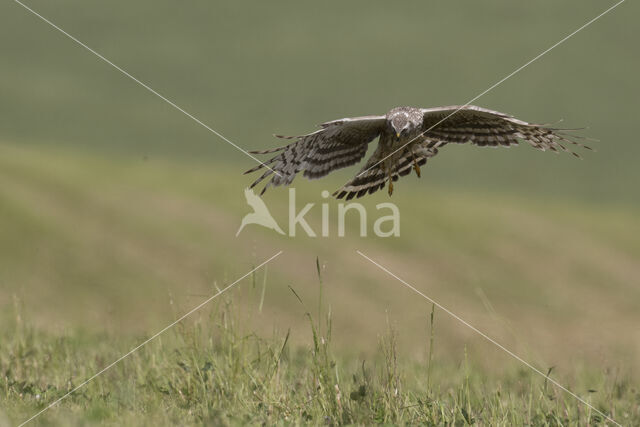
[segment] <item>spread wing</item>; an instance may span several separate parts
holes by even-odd
[[[452,106],[422,109],[424,119],[423,124],[424,135],[428,138],[441,141],[441,144],[452,143],[470,143],[480,146],[489,146],[493,147],[517,145],[519,140],[524,140],[534,147],[541,150],[562,151],[570,152],[579,158],[578,154],[567,149],[563,143],[578,145],[588,149],[588,147],[567,137],[567,135],[561,131],[569,129],[558,129],[519,120],[507,114],[475,106],[470,105],[466,106]]]
[[[414,163],[421,166],[438,153],[438,149],[449,143],[470,143],[480,146],[489,146],[493,147],[517,145],[519,140],[523,140],[539,150],[566,151],[578,156],[565,147],[564,143],[573,144],[589,149],[590,148],[567,137],[563,130],[526,122],[500,112],[470,105],[468,106],[453,106],[423,109],[423,121],[421,133],[412,148],[411,142],[407,143],[392,167],[391,178],[393,182],[410,173]],[[378,191],[387,184],[389,177],[379,165],[390,156],[381,154],[380,146],[357,175],[334,194],[338,198],[349,199]],[[573,134],[572,138],[579,138]]]
[[[271,176],[261,193],[262,195],[269,186],[289,185],[293,180],[298,172],[304,171],[303,176],[312,179],[323,177],[335,170],[352,165],[360,161],[366,153],[368,144],[376,138],[384,128],[386,120],[384,116],[362,116],[364,117],[346,118],[323,123],[318,131],[305,135],[293,137],[278,137],[296,140],[288,145],[268,150],[250,152],[256,154],[278,153],[273,157],[256,167],[245,172],[245,174],[254,172],[268,166],[267,170],[249,187],[252,188],[262,181]]]

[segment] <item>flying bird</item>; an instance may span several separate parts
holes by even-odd
[[[310,134],[291,137],[275,135],[280,138],[293,139],[293,143],[280,147],[262,151],[250,151],[254,154],[277,153],[265,162],[245,172],[247,174],[266,168],[265,172],[251,184],[250,189],[271,176],[260,194],[264,193],[269,186],[289,185],[300,171],[308,179],[321,178],[333,171],[361,162],[371,141],[380,138],[377,147],[358,174],[332,195],[338,198],[350,199],[373,193],[387,186],[389,195],[393,194],[393,182],[410,173],[412,168],[420,178],[420,168],[444,146],[453,143],[470,143],[475,145],[492,147],[517,145],[519,141],[527,142],[536,149],[569,152],[578,157],[579,155],[567,149],[563,143],[568,143],[591,149],[572,139],[562,132],[573,129],[559,129],[523,121],[503,113],[471,105],[429,108],[399,107],[392,109],[385,115],[345,118],[320,124],[320,129]]]

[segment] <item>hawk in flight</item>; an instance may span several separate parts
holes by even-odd
[[[389,196],[393,191],[393,182],[415,170],[420,178],[420,168],[444,146],[451,143],[466,143],[493,147],[517,145],[521,139],[539,150],[566,151],[578,156],[566,148],[562,143],[569,143],[589,148],[569,138],[558,129],[522,121],[503,113],[471,105],[430,108],[398,107],[391,110],[385,115],[345,118],[320,124],[321,129],[306,135],[292,137],[276,136],[295,140],[288,145],[263,151],[250,151],[255,154],[265,154],[276,153],[272,158],[246,172],[251,173],[266,167],[266,171],[252,184],[251,188],[270,177],[261,194],[270,186],[289,185],[299,171],[309,179],[321,178],[333,171],[359,162],[365,156],[369,143],[379,137],[377,148],[357,175],[333,194],[338,198],[350,199],[373,193],[388,184]]]

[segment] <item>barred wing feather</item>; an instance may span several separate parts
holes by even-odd
[[[277,153],[273,157],[244,173],[252,173],[265,167],[269,167],[257,180],[252,183],[251,188],[270,177],[261,194],[270,186],[289,185],[299,172],[303,172],[303,176],[310,179],[322,178],[331,172],[357,163],[365,156],[368,144],[379,136],[385,125],[385,116],[363,116],[365,117],[347,118],[323,123],[318,131],[306,135],[291,137],[276,136],[287,139],[296,140],[288,145],[268,150],[250,152],[256,154],[264,154]]]

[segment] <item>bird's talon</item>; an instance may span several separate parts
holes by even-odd
[[[417,162],[415,160],[414,163],[414,169],[419,179],[421,177],[421,173],[420,168]]]

